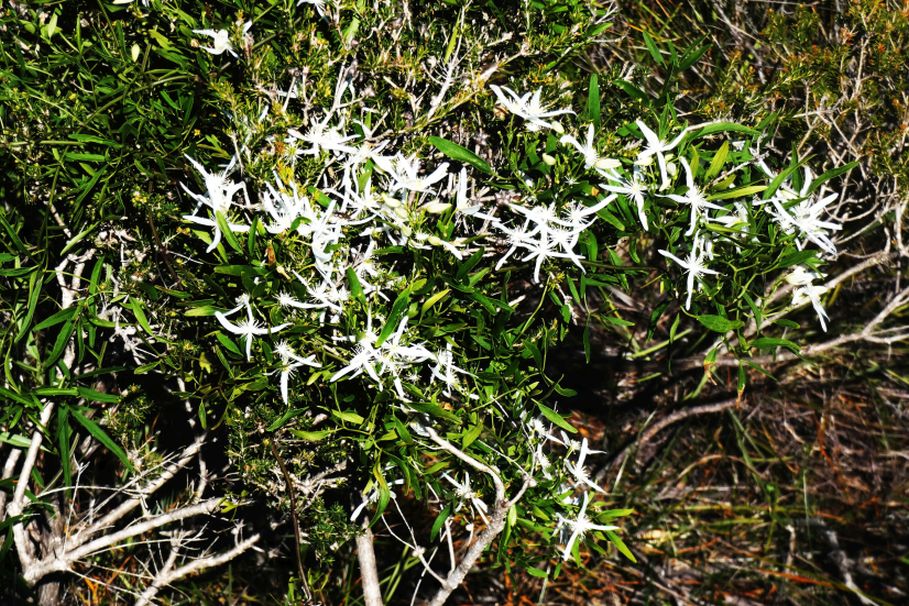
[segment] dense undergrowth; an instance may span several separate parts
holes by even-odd
[[[567,2],[13,2],[0,10],[0,195],[3,384],[0,388],[0,528],[3,534],[0,600],[51,603],[382,603],[441,602],[563,603],[899,603],[906,590],[905,308],[903,221],[907,202],[907,13],[894,3],[864,1],[777,7],[754,3],[623,4]]]

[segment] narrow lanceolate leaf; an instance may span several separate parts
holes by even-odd
[[[428,137],[429,142],[447,156],[453,159],[470,165],[487,174],[493,174],[494,172],[491,166],[484,160],[471,151],[453,142],[437,136]]]
[[[376,341],[376,347],[380,347],[384,342],[397,328],[402,315],[409,305],[410,301],[410,291],[406,290],[399,294],[392,306],[392,309]]]
[[[800,350],[799,345],[787,339],[767,337],[759,337],[752,342],[752,347],[760,349],[774,349],[781,347],[787,349],[793,353],[798,354]]]
[[[592,74],[590,80],[588,92],[587,107],[587,113],[589,118],[595,125],[599,126],[601,119],[600,92],[598,81],[598,77],[596,74]]]
[[[764,191],[768,187],[764,185],[753,185],[730,190],[724,191],[707,196],[707,200],[711,201],[716,200],[725,200],[751,196]]]
[[[571,433],[577,433],[577,429],[568,423],[562,416],[552,409],[538,402],[537,406],[544,417],[555,425]]]
[[[116,456],[127,469],[132,470],[132,465],[124,450],[96,423],[87,417],[77,408],[74,407],[69,409],[73,419],[74,419],[81,425],[97,440]]]
[[[812,181],[807,191],[809,195],[813,193],[824,183],[829,180],[846,173],[856,167],[860,163],[857,161],[852,161],[842,166],[834,168],[822,174]]]
[[[705,174],[705,178],[710,179],[714,176],[717,175],[725,162],[729,152],[729,142],[725,141],[718,151],[715,154]]]
[[[712,331],[723,333],[742,327],[744,322],[737,320],[734,321],[719,315],[705,314],[697,317],[698,321],[707,328]]]

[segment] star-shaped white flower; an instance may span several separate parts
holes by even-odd
[[[249,300],[248,295],[244,295],[238,301],[238,306],[226,312],[216,312],[215,316],[219,323],[228,331],[241,337],[245,342],[246,359],[250,361],[251,355],[251,345],[254,336],[259,336],[277,333],[291,325],[290,323],[285,323],[272,327],[264,327],[254,318]],[[247,314],[247,318],[237,323],[230,322],[227,318],[245,307]]]
[[[823,279],[824,275],[801,266],[797,266],[786,278],[787,282],[795,286],[793,293],[792,305],[798,307],[810,302],[818,317],[822,328],[826,333],[829,318],[821,303],[820,297],[829,290],[826,286],[812,284],[816,280]]]
[[[201,47],[206,51],[214,55],[218,55],[222,54],[226,51],[236,58],[237,56],[230,42],[228,30],[223,29],[218,30],[208,29],[202,29],[200,30],[192,30],[195,34],[212,37],[212,46],[208,47]]]
[[[400,154],[392,157],[384,156],[378,156],[374,158],[377,167],[388,175],[391,179],[390,188],[391,192],[403,190],[420,193],[428,192],[433,185],[446,178],[448,174],[447,169],[449,165],[446,161],[440,165],[429,175],[420,176],[421,161],[413,156],[408,157]]]
[[[665,153],[675,148],[686,134],[688,130],[683,130],[676,138],[671,141],[663,141],[660,137],[639,119],[635,122],[646,140],[647,145],[638,155],[637,164],[643,164],[648,162],[649,158],[655,156],[657,161],[661,177],[661,184],[659,189],[662,190],[669,186],[670,182],[669,179]]]
[[[683,195],[671,194],[665,196],[681,204],[687,204],[690,208],[690,228],[684,235],[689,236],[694,234],[698,223],[701,218],[702,213],[702,209],[725,210],[724,207],[708,202],[704,194],[694,182],[693,175],[690,166],[685,158],[681,156],[680,161],[684,168],[686,173],[687,192]]]
[[[582,484],[599,492],[606,494],[605,490],[591,479],[588,471],[585,465],[587,455],[602,453],[602,451],[594,450],[588,448],[588,441],[586,437],[581,440],[578,457],[576,463],[566,462],[565,469],[571,473],[575,479],[575,485]]]
[[[575,113],[569,109],[555,110],[550,110],[541,104],[541,89],[522,95],[505,86],[490,85],[498,100],[509,112],[522,118],[528,122],[527,129],[531,131],[537,131],[543,128],[548,128],[560,133],[564,132],[563,128],[557,121],[549,121],[545,119],[564,114]]]
[[[283,402],[288,404],[288,384],[290,375],[294,373],[300,366],[322,367],[316,360],[314,355],[307,356],[306,358],[300,357],[286,341],[280,341],[275,348],[275,352],[279,357],[281,361],[280,382],[280,389]]]
[[[833,193],[823,196],[819,193],[808,194],[813,178],[813,173],[806,167],[801,191],[795,192],[790,187],[782,186],[770,200],[773,210],[772,215],[786,233],[796,233],[796,245],[802,250],[807,242],[811,242],[833,257],[837,254],[836,244],[827,232],[842,230],[842,225],[821,219],[829,203],[837,199],[840,195]]]
[[[644,212],[645,196],[648,192],[646,185],[641,178],[640,170],[635,169],[629,179],[612,178],[610,184],[603,184],[602,187],[607,191],[617,194],[621,194],[632,200],[637,208],[639,220],[645,231],[649,230],[647,216]]]
[[[704,263],[704,253],[700,238],[696,236],[693,242],[692,247],[687,260],[683,260],[671,253],[662,249],[658,251],[661,255],[670,259],[687,271],[687,297],[684,309],[689,310],[696,281],[700,285],[702,275],[719,275],[719,272],[709,269]]]
[[[565,135],[561,137],[560,142],[569,144],[576,148],[584,159],[586,169],[594,169],[607,176],[607,171],[617,168],[622,165],[618,160],[603,157],[597,152],[594,139],[595,133],[594,125],[590,124],[588,127],[586,143],[582,144],[573,135]]]
[[[586,516],[586,511],[589,501],[589,497],[587,491],[583,495],[582,505],[575,519],[568,519],[558,513],[558,519],[557,532],[564,528],[572,530],[562,554],[562,558],[566,561],[571,558],[572,553],[575,543],[583,538],[586,533],[596,530],[601,531],[609,531],[618,530],[618,526],[595,524]]]
[[[222,234],[217,219],[219,213],[223,216],[225,223],[232,232],[246,233],[250,226],[231,222],[228,218],[230,210],[234,204],[233,200],[238,193],[242,192],[247,207],[250,206],[245,182],[235,182],[227,177],[236,165],[237,157],[233,157],[225,169],[221,173],[209,172],[196,160],[187,155],[185,155],[195,169],[203,178],[206,189],[206,194],[198,194],[193,192],[184,184],[180,183],[182,189],[194,200],[198,203],[194,214],[184,215],[182,219],[198,224],[213,228],[213,238],[206,252],[214,250],[219,244]],[[204,206],[210,210],[211,217],[198,216],[199,210]]]

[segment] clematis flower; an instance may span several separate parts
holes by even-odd
[[[531,131],[537,131],[547,127],[559,133],[565,132],[563,128],[558,122],[545,120],[549,118],[564,114],[573,114],[574,112],[568,109],[556,110],[549,110],[541,104],[541,89],[522,95],[507,87],[500,87],[496,85],[490,85],[491,89],[495,94],[500,104],[506,108],[509,112],[522,118],[528,122],[527,129]]]
[[[249,230],[249,226],[230,222],[228,218],[230,209],[234,204],[233,200],[237,193],[242,192],[247,207],[250,207],[246,186],[242,181],[238,183],[227,178],[238,160],[235,155],[221,173],[208,172],[202,165],[190,156],[185,155],[195,169],[203,178],[207,192],[203,194],[194,193],[184,184],[180,183],[182,189],[198,204],[194,214],[183,216],[183,220],[213,228],[212,241],[206,252],[214,250],[219,244],[222,234],[217,219],[219,213],[223,216],[225,223],[232,232],[244,233]],[[196,213],[204,206],[209,208],[212,217],[200,216]]]
[[[682,131],[676,138],[671,141],[663,141],[660,137],[639,119],[635,123],[641,131],[648,145],[638,154],[637,164],[644,164],[648,162],[651,157],[655,156],[660,171],[661,181],[660,190],[667,188],[670,184],[666,162],[665,153],[675,148],[679,143],[687,132],[687,129]]]
[[[318,368],[322,366],[315,359],[315,355],[311,355],[304,358],[299,356],[287,342],[282,340],[275,346],[275,352],[279,357],[281,361],[280,382],[280,389],[283,401],[286,405],[288,402],[288,387],[289,377],[300,367],[305,365]]]
[[[230,42],[228,30],[222,29],[218,30],[208,29],[203,29],[199,30],[192,30],[195,34],[212,37],[212,47],[201,47],[212,55],[221,55],[226,51],[236,58],[237,56]]]
[[[302,141],[311,145],[308,149],[299,150],[297,153],[301,155],[317,155],[323,151],[329,152],[335,155],[346,154],[356,154],[359,148],[346,144],[356,138],[356,135],[345,135],[341,134],[342,125],[331,128],[327,127],[328,116],[324,121],[313,124],[305,134],[295,129],[288,129],[289,138],[287,142]]]
[[[687,260],[683,260],[671,253],[665,250],[657,251],[662,255],[670,259],[687,271],[687,297],[685,305],[685,310],[689,310],[696,281],[699,284],[703,275],[719,275],[719,272],[710,269],[703,263],[704,253],[699,236],[695,237]]]
[[[586,437],[581,440],[577,461],[576,463],[565,462],[565,469],[571,473],[575,479],[575,485],[581,484],[604,494],[606,494],[605,490],[591,479],[588,471],[585,465],[587,454],[598,454],[604,452],[588,448],[588,441]]]
[[[460,482],[446,472],[441,475],[455,488],[455,495],[459,501],[458,506],[454,510],[455,514],[461,507],[466,501],[470,503],[471,507],[474,511],[483,521],[488,526],[489,520],[486,514],[488,513],[488,506],[481,498],[481,494],[472,488],[469,472],[464,471],[464,481]]]
[[[215,316],[219,323],[228,331],[241,337],[245,342],[246,359],[250,361],[251,355],[251,345],[254,336],[259,336],[277,333],[292,324],[286,323],[271,327],[264,327],[254,318],[249,300],[248,295],[243,295],[238,301],[238,306],[226,312],[216,312]],[[227,318],[245,307],[247,314],[247,318],[237,323],[230,322]]]
[[[770,200],[773,210],[771,214],[783,230],[787,233],[795,233],[797,246],[802,249],[809,240],[831,256],[837,255],[836,245],[827,232],[842,230],[842,225],[821,219],[829,203],[837,199],[840,195],[833,193],[822,197],[819,193],[809,194],[808,191],[813,180],[813,173],[806,166],[801,190],[797,193],[789,187],[781,187]]]
[[[583,538],[585,534],[593,530],[606,531],[618,530],[618,527],[611,525],[602,525],[593,523],[586,515],[586,511],[589,501],[588,493],[584,492],[583,497],[582,506],[574,520],[566,518],[560,514],[557,515],[559,521],[557,527],[557,532],[563,528],[572,530],[562,554],[562,558],[566,561],[571,558],[572,553],[575,543]]]
[[[690,206],[690,228],[684,235],[689,236],[694,234],[698,221],[701,217],[702,209],[725,210],[724,207],[708,202],[703,192],[695,185],[693,175],[690,166],[685,158],[681,156],[680,160],[686,172],[686,178],[687,190],[684,195],[668,194],[667,197],[681,204],[686,204]]]
[[[602,157],[599,155],[596,149],[594,139],[595,132],[594,125],[590,124],[588,127],[586,143],[582,144],[573,135],[565,135],[561,137],[560,142],[569,144],[576,148],[583,157],[585,161],[585,169],[594,169],[604,174],[608,171],[619,167],[621,164],[618,160]]]
[[[420,176],[421,161],[414,156],[404,156],[400,154],[393,157],[383,156],[376,156],[374,160],[377,166],[391,178],[390,191],[405,190],[420,193],[428,192],[432,186],[448,176],[448,163],[444,162],[440,165],[428,176]]]
[[[822,328],[826,333],[829,317],[821,304],[820,297],[829,290],[825,285],[813,285],[813,281],[825,278],[823,274],[808,269],[803,266],[798,266],[786,277],[786,281],[795,287],[793,292],[792,305],[798,307],[810,302],[818,316]]]
[[[644,230],[648,231],[648,221],[644,210],[645,196],[648,192],[646,185],[642,180],[640,170],[635,169],[630,179],[612,178],[610,184],[603,184],[602,187],[607,191],[614,193],[623,195],[630,199],[635,203],[638,213],[639,220]]]

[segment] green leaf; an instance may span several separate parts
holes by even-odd
[[[133,467],[124,450],[96,423],[84,415],[78,408],[73,407],[69,409],[72,417],[81,425],[97,440],[116,456],[127,469],[132,471]]]
[[[348,268],[346,271],[346,275],[351,294],[353,298],[361,302],[365,302],[364,293],[360,280],[353,268]]]
[[[646,31],[642,31],[644,41],[649,53],[656,63],[660,65],[663,65],[665,61],[651,36],[646,32]]]
[[[71,476],[70,443],[72,431],[69,422],[69,409],[65,406],[61,408],[57,417],[57,434],[59,453],[63,477],[64,486],[68,487],[72,485]]]
[[[446,298],[450,294],[450,289],[447,288],[443,290],[435,293],[424,302],[421,307],[421,312],[424,313],[434,305],[439,302]]]
[[[218,308],[210,304],[206,304],[190,308],[183,314],[187,317],[207,317],[214,316],[218,309]]]
[[[745,324],[741,321],[737,320],[733,321],[723,316],[708,314],[697,316],[697,320],[704,326],[710,330],[715,332],[724,333],[739,328]]]
[[[28,448],[30,445],[30,440],[27,436],[19,434],[11,434],[6,431],[0,432],[0,443],[8,444],[16,448]]]
[[[577,429],[568,423],[562,416],[552,409],[546,406],[541,403],[537,402],[537,406],[543,416],[555,425],[570,433],[577,433]]]
[[[380,347],[384,342],[395,330],[398,327],[400,318],[409,305],[410,301],[410,290],[406,289],[398,295],[392,306],[392,309],[375,343],[375,347]]]
[[[130,307],[133,312],[135,318],[139,324],[148,334],[153,336],[153,332],[142,307],[142,302],[136,298],[130,298]]]
[[[471,151],[451,141],[435,136],[429,136],[428,141],[440,151],[447,156],[453,159],[470,165],[485,173],[492,175],[494,172],[491,166],[484,160]]]
[[[645,102],[648,98],[647,94],[627,80],[621,79],[616,79],[613,83],[617,86],[630,97],[638,101]]]
[[[809,195],[813,193],[824,183],[829,180],[837,177],[851,170],[860,164],[858,161],[853,161],[841,166],[827,171],[813,180],[806,193]]]
[[[817,261],[816,251],[812,250],[797,250],[781,258],[776,265],[777,268],[785,268],[797,265],[811,265]]]
[[[767,337],[759,337],[751,343],[752,347],[760,349],[774,349],[780,347],[782,347],[790,351],[795,354],[799,353],[800,349],[799,345],[794,342],[787,339]]]
[[[637,561],[633,554],[618,535],[612,531],[605,531],[605,533],[613,545],[617,548],[619,552],[633,563],[637,563]]]
[[[291,433],[297,438],[309,442],[319,442],[333,433],[331,430],[306,431],[302,430],[291,430]]]
[[[41,272],[34,272],[29,277],[29,296],[26,314],[21,322],[19,331],[15,337],[14,342],[20,341],[28,331],[29,326],[33,319],[41,289],[41,285],[40,280],[41,276]]]
[[[730,190],[724,191],[707,196],[707,200],[724,200],[750,196],[762,192],[768,188],[764,185],[752,185]]]
[[[758,135],[760,131],[732,122],[717,122],[706,125],[694,131],[694,134],[691,138],[691,140],[710,135],[722,132],[733,132],[751,135]]]
[[[215,333],[215,337],[223,347],[232,353],[238,356],[242,356],[240,348],[228,337],[219,331],[220,332]]]
[[[439,534],[440,530],[451,513],[451,505],[449,504],[438,514],[431,528],[430,541],[435,541]]]
[[[596,126],[600,126],[601,116],[600,93],[597,74],[592,74],[589,83],[587,105],[587,113],[589,118]]]
[[[728,141],[724,141],[723,145],[720,148],[715,154],[705,174],[705,178],[709,179],[718,174],[725,162],[730,148]]]
[[[362,416],[352,411],[342,411],[332,410],[331,413],[332,415],[342,421],[354,424],[359,426],[363,424],[365,420]]]
[[[478,423],[463,434],[461,441],[461,445],[462,449],[466,449],[479,438],[484,428],[483,423]]]
[[[527,574],[533,577],[545,579],[548,578],[548,573],[544,570],[539,568],[533,567],[528,567],[524,569]]]
[[[69,320],[74,315],[78,308],[74,307],[68,307],[57,312],[36,325],[33,329],[34,333],[53,326],[62,322]]]
[[[79,396],[86,400],[113,404],[119,403],[121,399],[119,395],[106,393],[83,387],[77,387],[77,392]]]
[[[231,248],[238,254],[243,254],[243,250],[239,242],[230,228],[227,220],[223,213],[219,211],[215,213],[216,221],[222,235],[222,239],[226,241]]]

